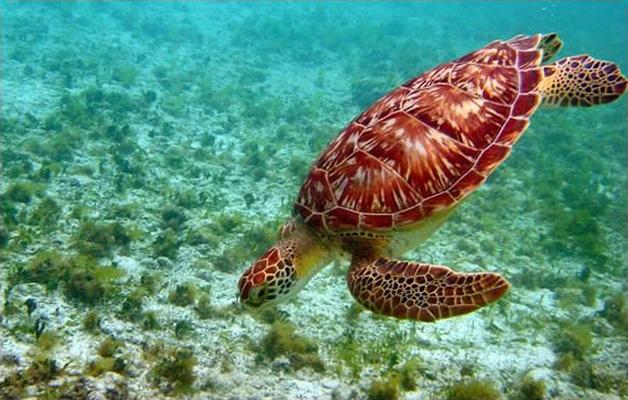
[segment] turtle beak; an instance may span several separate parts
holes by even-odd
[[[257,308],[263,304],[263,300],[260,295],[260,293],[263,288],[259,287],[256,287],[251,289],[248,295],[249,296],[245,298],[241,298],[241,302],[246,306],[248,307]]]
[[[269,292],[268,284],[264,283],[263,285],[256,287],[251,288],[249,292],[247,297],[241,297],[240,302],[248,309],[257,309],[264,308],[264,306],[268,305],[273,302],[268,300],[271,300],[275,298],[270,299],[266,297]]]

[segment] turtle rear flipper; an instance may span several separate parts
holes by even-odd
[[[471,273],[459,273],[443,266],[403,261],[396,261],[379,258],[374,260],[360,259],[354,260],[348,274],[349,289],[358,302],[373,312],[402,319],[412,319],[425,322],[430,322],[469,313],[497,300],[504,295],[510,286],[508,282],[498,274],[489,272]]]
[[[539,46],[543,51],[542,62],[546,62],[556,55],[559,52],[563,45],[562,41],[556,33],[550,33],[542,36],[540,41]]]
[[[608,103],[620,97],[626,89],[628,83],[616,64],[606,61],[597,60],[587,55],[581,55],[562,59],[554,63],[543,67],[544,77],[539,87],[545,105],[554,106],[579,106],[588,107]]]

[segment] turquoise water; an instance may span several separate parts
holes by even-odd
[[[591,109],[564,108],[538,111],[511,155],[431,239],[404,258],[449,266],[459,271],[498,271],[513,284],[505,298],[473,314],[429,324],[379,317],[357,306],[346,287],[347,262],[337,261],[317,275],[295,299],[260,314],[244,311],[237,301],[238,276],[275,240],[312,162],[339,130],[382,94],[424,71],[500,39],[520,34],[557,32],[565,43],[559,57],[584,53],[615,62],[627,72],[626,2],[577,2],[243,3],[2,2],[2,157],[0,251],[0,399],[34,398],[363,399],[616,399],[628,397],[626,282],[626,99]]]

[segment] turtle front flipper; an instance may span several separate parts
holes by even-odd
[[[497,300],[504,295],[510,286],[508,282],[498,274],[489,272],[471,273],[459,273],[443,266],[403,261],[396,261],[380,258],[376,259],[355,259],[348,273],[348,283],[350,291],[359,303],[375,313],[402,319],[412,319],[425,322],[430,322],[469,313]]]
[[[606,61],[598,60],[586,55],[579,55],[565,58],[543,67],[544,77],[538,89],[542,96],[544,106],[577,106],[588,107],[611,102],[619,98],[626,90],[628,83],[616,64]]]

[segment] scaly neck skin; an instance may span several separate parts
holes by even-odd
[[[298,223],[295,229],[281,241],[284,246],[291,247],[294,255],[294,264],[297,276],[300,282],[304,285],[309,279],[332,261],[334,257],[333,249],[328,244],[324,242],[304,224]]]

